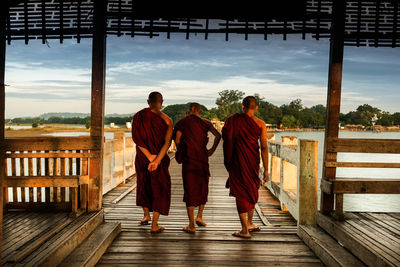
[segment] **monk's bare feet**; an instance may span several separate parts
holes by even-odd
[[[205,227],[207,225],[203,220],[202,218],[196,218],[196,224],[199,226]]]
[[[196,232],[196,228],[194,227],[187,226],[183,228],[183,231],[187,233],[194,234]]]
[[[261,230],[261,229],[258,225],[252,224],[253,225],[248,225],[248,228],[249,232],[257,232]]]
[[[153,226],[150,232],[153,233],[160,233],[164,231],[165,229],[165,227],[157,225],[156,228],[153,228]]]
[[[143,219],[138,223],[141,225],[148,225],[151,220],[151,217],[150,216],[147,216],[143,217]]]
[[[251,236],[249,232],[245,233],[241,232],[243,231],[239,231],[232,234],[232,235],[236,237],[245,238],[251,238]]]

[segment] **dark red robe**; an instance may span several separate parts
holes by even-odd
[[[207,150],[208,136],[208,132],[211,125],[201,118],[195,115],[189,115],[176,123],[174,130],[174,137],[179,130],[182,134],[177,153],[177,158],[178,163],[182,163],[182,172],[184,191],[183,201],[185,202],[187,207],[206,204],[208,196],[209,175],[210,176]]]
[[[224,155],[224,164],[229,173],[229,177],[227,183],[230,189],[230,195],[236,197],[237,208],[239,213],[244,213],[253,209],[258,200],[258,190],[260,186],[259,171],[260,157],[259,146],[258,142],[261,134],[261,129],[253,119],[244,113],[238,113],[231,116],[226,120],[222,131]]]
[[[135,163],[137,182],[136,203],[138,206],[147,207],[151,211],[156,211],[164,215],[168,215],[170,207],[171,195],[171,178],[168,170],[170,161],[169,155],[165,155],[157,169],[152,172],[148,171],[149,160],[139,148],[139,146],[148,149],[151,154],[157,155],[164,144],[168,126],[164,120],[159,116],[151,111],[148,107],[134,114],[132,122],[132,138],[136,145],[136,154]]]

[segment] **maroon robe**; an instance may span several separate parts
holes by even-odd
[[[253,209],[258,200],[258,190],[260,186],[259,171],[260,157],[259,146],[258,142],[261,134],[261,129],[253,119],[244,113],[238,113],[231,116],[226,120],[222,131],[224,155],[224,164],[229,173],[229,177],[227,183],[230,189],[230,195],[236,197],[237,208],[239,213],[244,213]]]
[[[195,115],[189,115],[177,122],[174,131],[174,137],[177,131],[181,131],[182,135],[176,156],[178,163],[182,163],[182,172],[184,191],[183,201],[185,202],[187,207],[206,204],[208,196],[208,192],[209,176],[210,176],[207,150],[208,136],[208,132],[211,125],[201,118]]]
[[[148,171],[149,160],[139,148],[139,146],[148,149],[151,154],[157,155],[161,149],[165,142],[165,138],[168,127],[167,123],[159,116],[151,111],[148,107],[134,114],[132,122],[132,138],[136,145],[136,153],[135,164],[137,180],[136,205],[148,208],[151,211],[156,211],[164,215],[168,215],[170,207],[171,195],[171,178],[168,170],[170,162],[169,156],[165,155],[157,169],[152,172]]]

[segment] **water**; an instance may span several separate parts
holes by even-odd
[[[344,194],[344,210],[349,211],[371,211],[400,212],[400,194]],[[337,177],[360,178],[400,178],[400,168],[337,168]],[[360,153],[338,153],[338,161],[343,162],[375,162],[400,163],[400,154],[384,154],[376,153],[372,154]],[[300,139],[310,139],[318,141],[318,169],[319,183],[321,179],[323,159],[324,136],[325,132],[319,131],[308,132],[310,131],[299,132],[295,131],[291,132],[275,132],[275,139],[281,142],[281,136],[295,136]],[[400,132],[383,132],[379,133],[365,132],[350,132],[344,131],[339,133],[339,137],[344,138],[375,139],[400,139]]]

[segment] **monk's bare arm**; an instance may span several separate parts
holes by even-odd
[[[162,159],[163,159],[167,152],[170,146],[172,138],[173,132],[173,125],[172,121],[168,116],[163,113],[160,114],[160,115],[164,120],[167,123],[168,127],[165,138],[165,141],[163,146],[159,152],[155,160],[150,164],[149,165],[148,169],[151,171],[153,171],[157,169],[159,164],[160,164]]]
[[[261,155],[264,168],[264,180],[266,183],[269,179],[269,175],[268,170],[269,170],[268,165],[268,150],[267,131],[266,126],[264,122],[260,120],[259,126],[260,124],[261,128],[261,134],[260,138],[261,146]]]
[[[176,131],[175,143],[178,148],[179,145],[181,140],[182,134],[182,132],[180,131]]]
[[[208,155],[211,156],[215,151],[219,144],[221,139],[221,135],[215,128],[210,121],[209,126],[209,131],[215,136],[213,145],[208,151]]]
[[[138,146],[139,148],[148,159],[151,162],[155,160],[153,159],[155,159],[157,155],[155,155],[151,154],[149,150],[143,147],[139,146]]]

